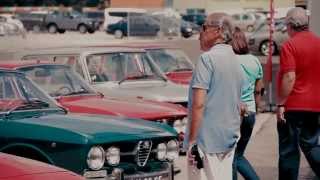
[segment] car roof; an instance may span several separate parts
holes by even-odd
[[[40,65],[59,65],[63,66],[65,65],[55,63],[48,61],[32,60],[28,61],[10,60],[4,60],[0,61],[0,69],[8,70],[13,71],[14,71],[20,68],[25,67]]]
[[[51,55],[58,54],[84,54],[82,53],[90,54],[109,53],[131,52],[145,52],[145,50],[137,48],[116,47],[108,46],[101,47],[97,46],[98,47],[90,46],[85,46],[87,47],[81,46],[83,47],[64,47],[52,48],[32,49],[21,51],[19,54],[22,56],[42,55],[49,54],[53,54]]]
[[[117,47],[129,48],[142,49],[146,50],[155,49],[181,49],[175,46],[164,43],[150,43],[142,42],[144,43],[135,42],[133,43],[128,43],[110,44],[106,44],[90,46],[91,47]]]

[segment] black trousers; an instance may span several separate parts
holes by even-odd
[[[312,169],[319,178],[320,176],[320,112],[314,113],[316,112],[294,111],[290,111],[285,113],[286,123],[278,123],[277,125],[279,141],[279,180],[297,180],[298,178],[300,159],[300,154],[299,147],[300,147]]]

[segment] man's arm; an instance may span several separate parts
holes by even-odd
[[[278,104],[284,104],[287,98],[290,94],[292,92],[296,77],[296,75],[294,71],[290,71],[284,74],[283,75],[281,80],[281,84],[280,88]]]
[[[264,84],[262,79],[257,79],[255,83],[255,86],[254,95],[256,107],[259,107],[261,102],[261,97],[263,96],[263,92],[262,92],[264,88]]]
[[[192,99],[193,97],[192,107],[191,111],[192,111],[191,123],[190,130],[189,139],[189,143],[190,145],[194,143],[196,140],[199,128],[203,118],[203,113],[205,105],[207,90],[198,88],[194,88],[193,90]]]

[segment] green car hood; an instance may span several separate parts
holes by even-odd
[[[109,143],[123,141],[128,141],[146,139],[166,137],[176,137],[177,135],[174,129],[169,126],[153,122],[136,119],[132,119],[110,116],[104,116],[88,115],[84,116],[72,114],[68,115],[53,114],[49,115],[32,118],[26,118],[18,120],[9,120],[1,123],[5,123],[4,129],[1,128],[0,135],[14,138],[20,138],[44,141],[48,141],[77,144],[96,144]]]

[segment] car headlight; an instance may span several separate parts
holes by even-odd
[[[120,149],[115,147],[111,147],[107,149],[106,154],[106,158],[109,165],[115,166],[119,164],[120,160]]]
[[[105,161],[105,153],[104,149],[100,146],[95,146],[91,148],[87,156],[87,164],[89,168],[93,170],[97,170],[101,169],[104,165]]]
[[[182,121],[180,120],[175,120],[173,124],[173,128],[178,132],[176,133],[182,133],[184,129],[183,126]]]
[[[174,140],[170,140],[167,144],[167,159],[171,161],[172,161],[178,158],[179,156],[179,146],[178,142]]]
[[[167,151],[167,147],[165,143],[160,143],[159,145],[158,143],[157,150],[157,160],[158,158],[161,162],[162,161],[166,159]]]

